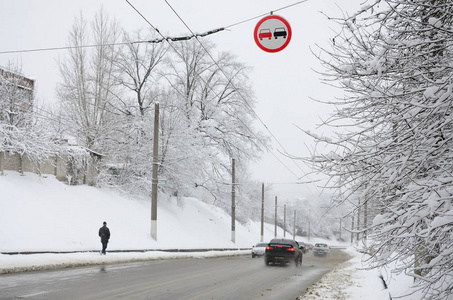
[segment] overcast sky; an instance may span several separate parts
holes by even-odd
[[[300,162],[295,163],[279,153],[283,150],[279,143],[290,153],[297,156],[307,156],[314,143],[295,126],[322,133],[317,127],[321,119],[326,119],[332,109],[310,99],[328,100],[341,93],[321,83],[318,75],[312,69],[321,70],[321,66],[310,51],[310,47],[316,49],[315,43],[325,47],[334,35],[334,25],[321,13],[337,16],[343,12],[351,13],[360,7],[361,0],[338,1],[338,4],[331,0],[310,0],[303,2],[295,0],[231,0],[227,1],[199,0],[188,1],[184,0],[128,0],[155,27],[166,36],[183,36],[190,35],[189,31],[171,8],[169,4],[193,32],[200,33],[223,27],[228,29],[209,36],[219,50],[231,52],[237,56],[237,60],[253,68],[250,77],[252,81],[257,103],[255,111],[262,120],[256,123],[256,128],[274,136],[272,153],[266,154],[260,162],[251,166],[253,176],[259,181],[267,184],[276,183],[273,188],[276,197],[304,196],[315,199],[321,190],[313,185],[292,184],[310,170]],[[151,27],[131,6],[126,0],[80,0],[76,1],[46,0],[33,1],[25,0],[0,0],[0,52],[15,50],[36,49],[66,46],[69,32],[75,17],[81,13],[89,20],[101,7],[125,29],[130,31]],[[40,102],[55,102],[55,84],[59,80],[56,60],[65,54],[65,50],[14,53],[10,54],[0,53],[0,65],[6,66],[9,61],[21,65],[23,74],[36,80],[36,96]],[[257,46],[253,37],[254,28],[262,17],[272,11],[287,20],[292,30],[292,39],[285,49],[277,53],[267,53]],[[311,176],[302,180],[313,180],[316,176]]]

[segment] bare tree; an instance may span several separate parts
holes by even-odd
[[[146,43],[155,37],[151,34],[143,35],[141,30],[132,36],[126,32],[123,34],[126,45],[119,55],[117,60],[113,62],[117,68],[120,75],[119,82],[134,96],[132,106],[138,108],[139,116],[144,117],[147,110],[152,108],[152,103],[154,99],[153,94],[153,88],[155,91],[158,83],[158,76],[160,76],[158,67],[164,58],[167,51],[168,45],[161,43]],[[130,114],[135,114],[126,108],[123,113]],[[125,106],[130,108],[130,105]]]
[[[115,69],[116,82],[118,85],[112,100],[109,109],[115,112],[111,135],[106,140],[106,148],[109,155],[104,161],[109,166],[115,165],[121,172],[115,176],[114,180],[109,179],[109,183],[113,182],[122,188],[136,190],[146,190],[150,185],[150,172],[152,168],[151,162],[148,158],[152,156],[153,126],[153,113],[154,102],[158,101],[161,93],[158,81],[160,72],[158,68],[166,53],[166,48],[165,44],[146,43],[153,38],[150,34],[143,34],[141,30],[132,35],[123,31],[123,46],[118,49],[118,54],[111,62]]]
[[[120,32],[118,24],[110,21],[102,8],[96,15],[90,27],[82,15],[76,20],[70,33],[69,44],[71,48],[68,55],[58,63],[62,80],[56,88],[64,110],[71,121],[69,125],[73,135],[78,138],[79,143],[93,150],[102,150],[103,141],[109,134],[108,117],[114,96],[117,85],[114,66],[118,53],[113,45],[120,38]],[[88,49],[87,45],[96,45]]]
[[[224,184],[230,179],[230,158],[236,158],[238,162],[245,165],[251,160],[256,159],[268,141],[264,135],[253,129],[252,122],[255,117],[253,111],[254,101],[247,75],[248,67],[236,61],[234,56],[230,53],[213,54],[215,46],[210,42],[203,39],[203,46],[196,39],[172,45],[172,51],[164,74],[173,91],[178,104],[178,112],[181,116],[185,116],[184,127],[190,136],[192,147],[197,153],[198,164],[200,178],[193,177],[194,183],[197,187],[204,188],[219,195],[231,189]]]

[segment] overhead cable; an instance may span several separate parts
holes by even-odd
[[[213,62],[222,73],[231,83],[240,96],[244,101],[244,102],[254,114],[255,116],[266,129],[277,143],[282,148],[285,153],[289,153],[273,133],[272,133],[268,127],[241,93],[234,85],[234,84],[221,67],[204,46],[198,38],[197,40],[207,54]],[[186,23],[167,0],[164,0],[170,8],[190,32],[194,34],[190,27]],[[285,167],[287,169],[298,179],[300,178],[291,170],[279,159],[270,151],[272,155],[278,159]],[[302,168],[293,160],[292,161],[301,172],[306,175]],[[306,0],[305,1],[301,1],[295,4],[285,7],[285,8],[308,1]],[[234,25],[230,25],[230,27],[232,26]],[[144,15],[139,14],[142,16]]]
[[[207,31],[203,33],[199,34],[194,34],[185,36],[175,37],[166,37],[160,33],[157,27],[152,24],[127,0],[126,1],[147,23],[158,33],[163,37],[159,39],[148,40],[144,41],[124,42],[120,43],[98,44],[75,46],[53,47],[31,49],[11,50],[0,51],[0,55],[1,54],[28,53],[33,52],[56,51],[61,50],[67,50],[81,48],[90,48],[104,46],[114,46],[131,44],[144,43],[160,43],[164,41],[178,41],[189,40],[193,38],[200,37],[204,37],[213,34],[217,33],[231,27],[239,25],[264,16],[268,15],[270,13],[265,13],[242,21],[234,23],[230,25]],[[308,1],[309,0],[304,0],[295,3],[275,10],[270,12],[271,13],[279,11]]]

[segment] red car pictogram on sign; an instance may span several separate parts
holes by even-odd
[[[264,37],[265,38],[271,39],[272,37],[272,31],[271,33],[270,29],[261,29],[259,34],[259,38],[261,41]]]

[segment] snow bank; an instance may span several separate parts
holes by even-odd
[[[379,271],[367,271],[362,268],[362,255],[352,248],[348,248],[347,251],[353,258],[341,264],[325,275],[317,282],[309,288],[304,296],[299,300],[316,300],[320,299],[331,300],[361,300],[365,299],[372,300],[376,300],[389,299],[389,290],[385,288],[381,279]]]
[[[10,255],[0,254],[0,274],[24,272],[31,271],[46,270],[93,265],[100,265],[118,263],[124,263],[155,260],[166,259],[197,258],[204,258],[226,256],[249,255],[251,251],[245,250],[240,251],[219,251],[197,252],[170,252],[158,251],[136,252],[110,253],[106,255],[102,255],[98,252],[70,253],[64,254],[52,254],[46,253],[42,254],[22,255]]]
[[[171,199],[160,195],[158,200],[157,241],[151,238],[150,231],[151,199],[123,197],[112,191],[86,186],[69,186],[56,180],[54,176],[40,177],[32,173],[22,176],[15,172],[6,172],[4,176],[0,176],[0,252],[74,251],[93,251],[101,248],[98,231],[103,221],[107,222],[111,232],[111,238],[107,250],[193,249],[206,248],[251,248],[260,238],[260,222],[250,222],[244,225],[236,222],[236,243],[231,242],[231,217],[223,210],[193,198]],[[273,226],[266,225],[265,238],[270,240],[273,236]]]

